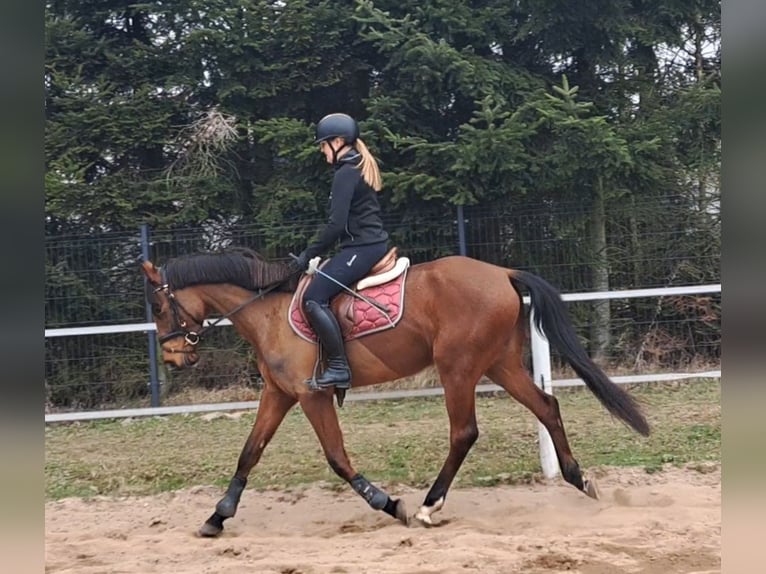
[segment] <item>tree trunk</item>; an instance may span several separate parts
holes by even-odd
[[[602,176],[597,176],[594,182],[594,190],[590,226],[591,249],[593,256],[591,268],[592,285],[593,291],[609,291],[609,277],[606,236],[606,224],[604,190],[604,184]],[[594,360],[603,362],[607,359],[610,340],[610,300],[596,300],[594,302],[590,327],[591,354]]]
[[[705,80],[703,49],[704,28],[701,15],[698,11],[694,18],[693,28],[695,52],[694,54],[695,64],[695,73],[697,84],[702,84]],[[705,209],[707,190],[707,166],[705,161],[700,161],[697,171],[698,178],[697,185],[697,197],[698,207],[701,212]],[[703,140],[705,131],[705,127],[701,119],[698,123],[698,133],[700,149],[704,150],[705,145]],[[706,152],[702,151],[701,154]]]

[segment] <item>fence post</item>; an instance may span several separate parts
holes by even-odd
[[[457,228],[458,232],[459,254],[463,256],[467,256],[467,252],[465,236],[465,224],[464,209],[462,205],[457,205]]]
[[[541,335],[534,324],[534,311],[530,311],[530,339],[533,367],[533,373],[535,384],[542,389],[544,393],[552,394],[551,375],[550,350],[548,339]],[[541,468],[545,478],[554,478],[559,472],[558,461],[551,438],[546,428],[538,421],[538,434]]]
[[[150,378],[151,406],[156,407],[160,406],[160,395],[156,335],[156,331],[148,331],[148,346],[149,356]],[[141,224],[141,237],[142,257],[144,261],[150,260],[150,255],[149,248],[150,244],[149,239],[149,228],[148,224]],[[153,322],[153,318],[150,304],[146,300],[145,305],[146,321],[150,323]],[[144,276],[144,285],[146,290],[147,278]]]

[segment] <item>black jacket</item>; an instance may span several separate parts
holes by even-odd
[[[356,149],[352,149],[339,159],[335,166],[335,172],[329,199],[329,219],[327,225],[320,231],[318,238],[305,250],[308,258],[323,254],[339,240],[342,247],[369,245],[387,241],[388,235],[384,229],[380,215],[380,208],[375,190],[366,183],[358,166],[361,160],[361,156]]]

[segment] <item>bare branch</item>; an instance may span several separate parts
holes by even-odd
[[[213,109],[206,112],[193,122],[183,127],[178,134],[177,142],[181,150],[179,157],[167,168],[167,178],[170,179],[175,176],[213,177],[221,173],[226,153],[237,139],[236,118]]]

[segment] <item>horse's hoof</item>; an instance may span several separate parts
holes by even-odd
[[[219,535],[223,531],[223,527],[221,525],[220,527],[209,523],[210,522],[205,522],[202,526],[198,531],[198,535],[201,537],[215,537]]]
[[[598,488],[597,483],[592,479],[584,480],[583,491],[586,495],[596,500],[600,499],[600,492]]]
[[[432,528],[437,526],[437,522],[436,524],[431,517],[431,516],[423,514],[417,511],[412,517],[416,524],[422,527],[427,528]]]
[[[417,523],[424,527],[429,528],[434,526],[433,520],[430,515],[430,511],[429,513],[425,508],[426,507],[421,507],[412,517],[413,520],[417,521]]]
[[[214,537],[219,535],[223,529],[223,523],[224,517],[217,513],[213,513],[197,532],[200,537]]]
[[[431,527],[435,525],[432,518],[432,514],[439,511],[443,507],[445,500],[444,496],[442,496],[431,506],[422,505],[416,513],[413,518],[419,522],[422,526]]]
[[[407,513],[405,504],[403,500],[400,499],[396,501],[396,517],[400,522],[406,526],[409,526],[410,519]]]

